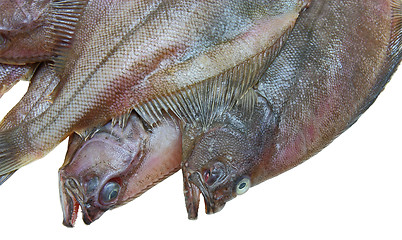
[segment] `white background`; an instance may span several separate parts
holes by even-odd
[[[63,161],[66,147],[66,141],[44,158],[21,169],[0,188],[0,234],[2,239],[14,238],[53,237],[59,239],[117,239],[123,237],[130,239],[154,238],[197,239],[225,238],[232,239],[250,238],[267,239],[402,239],[402,158],[401,154],[402,120],[401,106],[402,98],[402,69],[400,69],[374,104],[352,127],[321,152],[303,164],[275,178],[256,186],[243,195],[227,203],[222,211],[214,215],[205,215],[202,205],[198,220],[194,221],[187,220],[182,189],[181,173],[176,174],[155,187],[136,200],[122,207],[105,213],[99,220],[88,226],[83,223],[80,215],[75,228],[70,229],[62,226],[62,213],[59,201],[57,172]],[[0,109],[2,117],[26,89],[28,83],[21,83],[1,99]]]

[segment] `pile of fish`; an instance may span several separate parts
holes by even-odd
[[[402,0],[345,1],[307,0],[180,0],[36,0],[16,1],[0,0],[1,15],[0,24],[0,97],[21,79],[30,81],[28,91],[0,123],[0,184],[5,182],[18,169],[44,156],[69,136],[69,146],[63,166],[59,170],[60,194],[65,226],[73,226],[81,207],[85,224],[89,224],[97,219],[106,211],[129,202],[180,169],[183,173],[185,201],[189,219],[196,219],[201,193],[204,199],[207,214],[222,210],[226,202],[244,193],[250,188],[301,163],[319,151],[352,125],[375,100],[395,71],[402,58]]]

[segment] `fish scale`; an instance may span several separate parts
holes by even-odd
[[[234,11],[227,15],[229,19],[221,19],[215,30],[224,27],[226,21],[232,21],[231,15],[236,15],[251,20],[249,25],[238,24],[242,28],[227,33],[224,38],[210,47],[201,45],[195,41],[209,32],[205,30],[209,23],[205,19],[211,20],[222,15],[222,11],[228,10],[227,6],[239,3],[235,1],[176,1],[170,0],[148,5],[148,1],[124,1],[115,3],[98,22],[87,24],[95,24],[97,29],[93,32],[86,32],[85,17],[77,28],[74,42],[67,53],[66,63],[54,63],[58,66],[65,66],[60,73],[60,82],[56,90],[54,103],[40,116],[15,129],[0,132],[0,175],[14,170],[45,155],[66,137],[74,132],[83,133],[87,128],[99,126],[130,111],[146,105],[151,110],[146,113],[137,112],[144,117],[155,112],[148,103],[161,96],[179,101],[171,101],[179,113],[184,115],[182,109],[186,102],[179,98],[189,85],[203,84],[208,80],[220,76],[222,72],[229,71],[247,60],[251,66],[246,67],[247,71],[255,63],[249,60],[265,51],[278,53],[287,32],[292,28],[299,13],[307,3],[303,1],[254,1],[246,10],[254,14]],[[193,47],[198,47],[197,54],[182,63],[179,56],[172,55],[164,49],[176,49],[182,54]],[[264,69],[275,56],[267,56],[257,73]],[[237,96],[230,96],[229,101],[241,97],[244,93],[235,91]],[[250,86],[244,86],[243,92],[258,82],[254,78]],[[255,14],[252,9],[267,9],[260,14]],[[204,21],[193,21],[202,12]],[[96,3],[91,3],[95,5],[87,5],[84,13],[92,7],[96,7]],[[170,64],[160,67],[160,63],[168,60]],[[194,32],[187,31],[187,27],[201,30]],[[281,11],[271,7],[276,5]],[[89,39],[83,43],[79,39]],[[198,106],[190,102],[191,107]],[[152,64],[144,66],[143,62]],[[200,116],[202,122],[205,116]]]

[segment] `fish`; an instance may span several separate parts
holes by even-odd
[[[171,112],[178,117],[189,122],[202,122],[205,126],[220,113],[232,107],[234,102],[250,88],[255,86],[260,76],[269,66],[279,52],[299,15],[308,5],[309,1],[300,0],[247,2],[230,0],[222,1],[171,1],[124,1],[106,9],[104,17],[98,22],[89,21],[84,25],[90,5],[85,6],[81,21],[74,33],[75,39],[66,54],[55,60],[55,65],[61,80],[54,93],[55,99],[52,105],[38,117],[16,128],[0,132],[0,175],[8,173],[44,156],[68,136],[75,132],[85,137],[88,128],[100,126],[113,119],[125,119],[133,110],[153,127],[162,119],[163,112]],[[215,96],[225,96],[213,104],[208,104]],[[96,24],[96,29],[90,32],[91,24]],[[204,92],[194,96],[193,92]],[[122,16],[116,19],[116,15]]]
[[[73,227],[76,220],[79,207],[81,207],[83,215],[83,220],[86,224],[90,224],[101,216],[107,210],[119,207],[136,198],[156,184],[179,170],[181,162],[181,137],[180,126],[177,120],[168,118],[155,128],[150,128],[133,112],[127,120],[126,126],[122,128],[117,124],[110,122],[94,131],[88,139],[82,139],[77,133],[70,137],[69,145],[64,164],[59,170],[59,183],[61,203],[63,212],[63,224],[68,227]]]
[[[57,54],[70,46],[74,35],[74,31],[85,4],[70,0],[18,0],[14,1],[8,0],[0,0],[0,6],[1,10],[0,17],[0,63],[15,65],[24,65],[28,63],[35,63],[52,60]]]
[[[52,103],[52,93],[59,82],[59,79],[56,75],[50,62],[45,62],[32,65],[32,68],[29,68],[27,73],[25,73],[25,79],[30,81],[29,86],[27,91],[21,99],[7,114],[0,123],[0,131],[14,128],[15,127],[38,116],[46,110]],[[15,171],[13,171],[0,176],[0,185],[10,178]],[[20,66],[16,66],[16,70],[11,64],[11,69],[15,69],[16,73],[20,71]],[[11,77],[18,75],[14,73],[14,76],[12,70],[10,73]]]
[[[20,65],[16,65],[0,64],[0,98],[17,83],[21,80],[29,81],[33,74],[36,68],[37,64]]]
[[[273,148],[274,140],[271,136],[277,131],[278,119],[265,98],[258,94],[255,105],[254,111],[250,113],[245,109],[248,105],[239,104],[233,109],[224,113],[205,130],[187,124],[183,131],[183,158],[182,171],[184,182],[184,192],[187,211],[189,219],[196,219],[198,215],[198,209],[201,192],[204,198],[206,213],[211,214],[217,212],[222,209],[226,202],[238,195],[244,194],[251,186],[251,182],[255,177],[251,171],[261,160],[261,156],[266,149]]]
[[[42,113],[51,105],[53,100],[51,95],[55,88],[59,82],[59,79],[56,75],[52,68],[52,64],[49,62],[43,62],[38,65],[29,78],[29,82],[28,90],[18,103],[14,106],[0,122],[0,130],[10,129],[15,127],[38,116]]]
[[[301,15],[281,52],[262,77],[257,88],[252,90],[258,95],[259,106],[250,117],[237,112],[225,113],[222,118],[207,129],[189,126],[183,130],[183,165],[184,193],[189,219],[197,218],[200,193],[204,196],[206,214],[216,213],[221,210],[226,202],[246,192],[249,188],[278,175],[300,164],[325,147],[356,122],[363,113],[371,106],[395,72],[402,59],[402,1],[379,1],[356,1],[347,3],[343,1],[312,1],[308,9]],[[271,117],[264,119],[264,114]]]

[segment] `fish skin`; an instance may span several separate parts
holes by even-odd
[[[0,13],[0,63],[15,64],[21,64],[38,62],[47,60],[53,55],[52,46],[49,42],[45,41],[48,34],[45,29],[50,26],[46,18],[50,7],[51,0],[18,0],[14,1],[4,0],[0,0],[0,9],[3,9]]]
[[[30,82],[27,92],[21,99],[7,114],[0,122],[0,130],[4,130],[11,129],[19,125],[36,117],[46,110],[52,103],[53,100],[51,94],[59,82],[59,79],[53,69],[51,63],[46,62],[39,64],[16,66],[10,65],[6,69],[11,69],[18,72],[22,70],[24,74],[24,80],[29,80]],[[8,173],[0,176],[0,185],[2,185],[15,171]],[[11,76],[17,79],[12,73],[11,71]]]
[[[395,71],[402,58],[402,1],[356,1],[347,3],[343,1],[313,1],[307,10],[302,14],[282,51],[264,75],[257,89],[260,98],[266,99],[268,104],[261,109],[272,115],[272,119],[266,123],[265,128],[244,127],[244,124],[265,124],[259,117],[252,117],[250,123],[248,117],[224,117],[230,120],[224,124],[218,122],[205,132],[191,127],[183,131],[183,172],[186,204],[189,218],[196,219],[198,210],[199,194],[203,194],[207,213],[214,213],[222,209],[225,203],[236,196],[236,184],[243,178],[250,179],[250,186],[254,186],[296,166],[318,152],[357,121],[360,116],[375,100]],[[188,138],[194,139],[192,144],[184,145]],[[208,182],[212,175],[215,181]]]
[[[7,114],[0,122],[0,130],[10,129],[17,126],[25,121],[28,121],[38,116],[46,110],[52,103],[53,99],[51,98],[51,94],[57,85],[59,81],[59,79],[55,73],[52,68],[51,63],[45,62],[38,65],[35,64],[35,71],[31,75],[29,79],[30,83],[28,89],[26,93],[21,99]]]
[[[18,82],[18,81],[23,80],[29,80],[31,77],[36,67],[36,64],[21,65],[16,65],[0,64],[0,98]]]
[[[184,182],[184,186],[185,200],[189,219],[196,219],[198,214],[198,208],[201,192],[203,196],[205,204],[205,211],[209,214],[217,212],[222,209],[225,203],[236,196],[236,184],[245,179],[253,180],[250,170],[261,160],[260,157],[265,148],[271,147],[275,140],[270,137],[274,135],[278,125],[276,116],[271,109],[267,100],[259,95],[256,101],[256,107],[250,116],[241,104],[230,111],[226,112],[219,118],[206,130],[188,125],[183,129],[183,159],[182,170]]]
[[[180,169],[181,159],[181,146],[180,127],[177,120],[168,119],[150,131],[144,128],[143,121],[133,112],[128,119],[126,127],[122,129],[118,125],[114,125],[110,122],[104,126],[97,129],[95,133],[85,140],[76,134],[70,138],[68,151],[66,157],[65,162],[59,171],[59,179],[60,195],[64,218],[63,225],[73,227],[76,219],[79,206],[82,210],[84,223],[89,224],[96,220],[106,211],[123,205],[137,197],[156,184]],[[111,201],[104,201],[106,189],[111,183],[119,190]]]
[[[240,62],[245,60],[241,57],[253,55],[255,51],[262,51],[262,45],[283,42],[282,35],[291,28],[300,11],[306,6],[306,1],[296,1],[270,2],[275,6],[282,4],[285,10],[271,9],[278,17],[266,16],[268,21],[251,9],[246,15],[222,14],[222,7],[239,6],[239,1],[226,1],[144,1],[127,1],[109,8],[101,22],[97,23],[97,31],[89,32],[86,24],[80,24],[75,35],[76,39],[65,63],[60,82],[54,103],[39,117],[20,127],[0,133],[0,174],[5,174],[44,156],[60,142],[75,131],[82,134],[85,129],[102,125],[111,119],[126,114],[137,105],[193,84],[187,76],[197,74],[196,80],[203,81],[203,74],[210,77],[210,72],[200,70],[205,60],[217,61],[219,56],[221,62],[230,65],[229,56],[223,52],[231,47],[249,46],[244,51],[236,52],[238,58],[230,58]],[[245,25],[251,33],[244,33],[244,26],[232,26],[229,32],[218,23],[211,25],[225,35],[211,35],[219,39],[201,39],[210,36],[211,19],[217,16],[231,18],[223,20],[228,21],[234,17],[243,17],[236,22],[244,24],[241,20],[251,18],[251,23]],[[271,40],[267,41],[253,37],[270,26],[273,33],[258,35]],[[117,13],[122,17],[117,22],[114,17]],[[249,45],[245,40],[254,41],[255,45]],[[223,51],[213,53],[216,46]],[[259,1],[258,4],[266,4],[270,6],[267,1]],[[189,32],[185,24],[192,24]],[[77,39],[91,39],[82,43]],[[233,42],[224,42],[234,38]],[[199,70],[193,73],[194,67]],[[128,5],[135,4],[135,8]],[[109,25],[112,17],[113,23]]]

